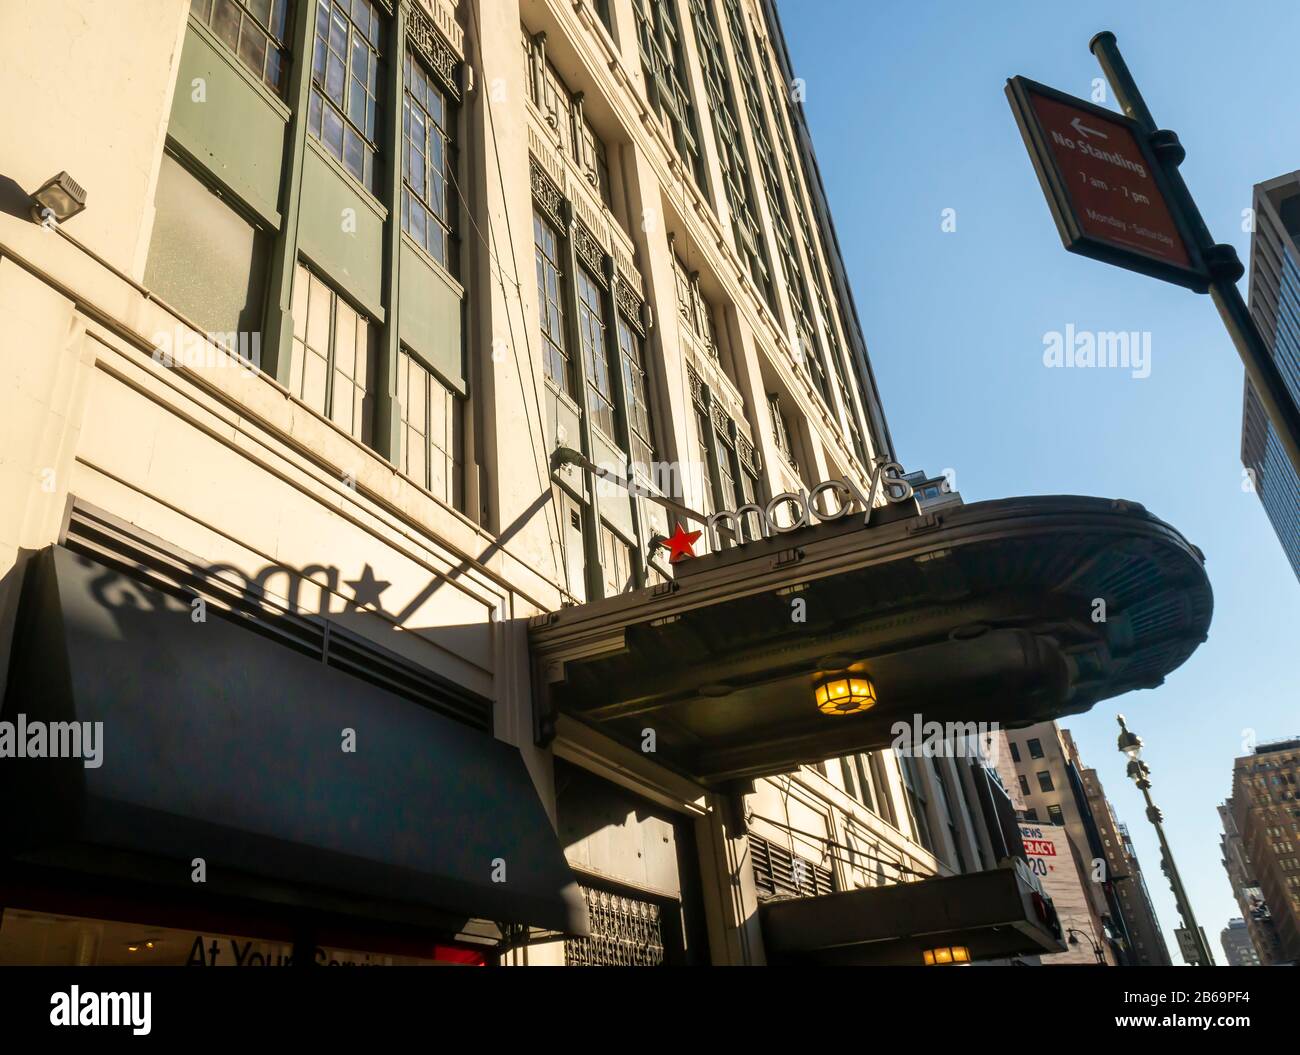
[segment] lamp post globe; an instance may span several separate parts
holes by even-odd
[[[1117,720],[1121,728],[1121,732],[1117,740],[1117,748],[1130,759],[1130,773],[1132,769],[1132,763],[1140,761],[1143,743],[1140,737],[1130,731],[1127,727],[1123,715],[1117,715]]]

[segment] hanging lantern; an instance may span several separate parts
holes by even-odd
[[[875,685],[863,674],[840,673],[828,677],[819,683],[815,690],[816,705],[821,712],[828,715],[842,715],[863,712],[876,704]]]
[[[943,947],[923,951],[923,961],[925,966],[933,966],[970,965],[970,959],[969,948],[961,946]]]

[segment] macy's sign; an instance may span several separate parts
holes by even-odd
[[[807,492],[784,492],[775,496],[764,506],[752,502],[732,511],[718,511],[705,519],[712,551],[720,549],[719,525],[730,522],[729,530],[737,543],[744,542],[740,526],[747,516],[757,525],[757,534],[766,539],[774,534],[791,532],[810,525],[815,517],[820,522],[837,520],[855,511],[864,512],[863,525],[869,524],[876,499],[881,493],[888,502],[896,504],[913,498],[913,487],[903,476],[902,466],[895,462],[885,462],[875,468],[866,494],[848,477],[823,481]],[[783,522],[777,515],[783,507],[789,511]]]

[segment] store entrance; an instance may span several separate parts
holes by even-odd
[[[574,870],[585,901],[590,922],[590,936],[564,941],[564,963],[573,966],[652,966],[709,963],[709,956],[693,820],[656,804],[562,759],[554,761],[559,835],[569,866]]]
[[[495,962],[494,949],[407,931],[403,933],[370,927],[357,929],[329,920],[248,913],[219,913],[189,910],[174,905],[137,903],[117,898],[0,891],[0,965],[237,967],[486,965]]]

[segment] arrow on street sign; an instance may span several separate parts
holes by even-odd
[[[1076,133],[1083,135],[1086,138],[1096,136],[1105,139],[1109,138],[1105,133],[1082,124],[1080,118],[1076,116],[1071,122],[1071,126],[1075,129]]]

